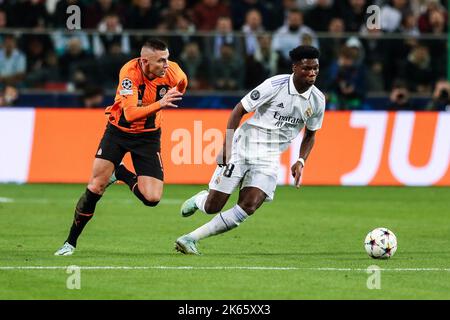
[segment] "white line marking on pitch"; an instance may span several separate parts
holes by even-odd
[[[86,270],[264,270],[287,271],[346,271],[367,272],[367,268],[323,268],[319,267],[315,268],[289,267],[275,267],[253,266],[77,266],[81,269]],[[51,270],[66,269],[70,266],[0,266],[0,270]],[[425,272],[429,271],[440,272],[450,272],[450,268],[380,268],[379,271],[406,272]]]

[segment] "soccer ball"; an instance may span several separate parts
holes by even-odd
[[[364,243],[365,249],[369,256],[375,259],[388,259],[394,255],[397,249],[397,241],[396,237],[393,232],[386,228],[376,228],[367,234]]]

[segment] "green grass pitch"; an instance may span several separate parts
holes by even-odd
[[[210,220],[212,216],[197,212],[193,217],[181,218],[179,208],[184,200],[206,186],[167,185],[160,205],[155,208],[144,207],[124,185],[115,185],[109,188],[97,206],[95,215],[80,237],[75,255],[68,257],[57,257],[52,255],[64,241],[71,223],[74,207],[85,185],[30,185],[0,184],[0,299],[271,299],[450,299],[450,188],[359,187],[278,187],[273,203],[266,203],[250,218],[238,228],[228,233],[203,240],[199,246],[202,256],[185,256],[174,251],[173,244],[176,238]],[[381,226],[390,228],[398,237],[398,250],[391,260],[375,260],[368,257],[363,248],[364,238],[371,229]],[[66,266],[80,266],[80,289],[68,289],[67,283],[72,274],[67,272]],[[373,265],[380,267],[379,289],[368,289],[367,282],[372,274],[366,272],[368,267]],[[228,209],[236,200],[235,194],[226,205]]]

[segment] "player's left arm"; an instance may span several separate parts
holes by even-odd
[[[188,80],[186,75],[180,68],[180,71],[178,75],[176,87],[178,92],[182,93],[183,95],[186,91],[186,89],[188,84]]]
[[[301,180],[302,173],[305,163],[311,152],[315,142],[316,131],[321,128],[324,116],[325,106],[325,97],[321,97],[317,100],[317,107],[316,111],[306,122],[305,130],[300,149],[299,153],[299,157],[297,161],[292,165],[291,170],[292,175],[294,178],[294,183],[297,188],[299,188]]]
[[[170,60],[169,64],[171,68],[170,67],[170,72],[168,75],[170,78],[170,84],[171,88],[177,87],[175,89],[183,95],[186,91],[188,85],[188,81],[187,76],[185,73],[178,64]]]
[[[316,131],[310,130],[307,128],[305,128],[305,132],[302,141],[299,154],[299,159],[303,159],[305,163],[314,145],[315,141],[315,135]],[[291,170],[292,175],[294,178],[294,184],[298,189],[300,185],[300,180],[302,173],[304,165],[301,161],[302,160],[298,160],[292,165]]]

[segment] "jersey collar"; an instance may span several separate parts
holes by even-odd
[[[289,79],[288,93],[292,95],[299,95],[308,100],[310,97],[313,86],[310,86],[310,88],[304,92],[300,94],[295,87],[293,81],[293,75],[292,73]]]

